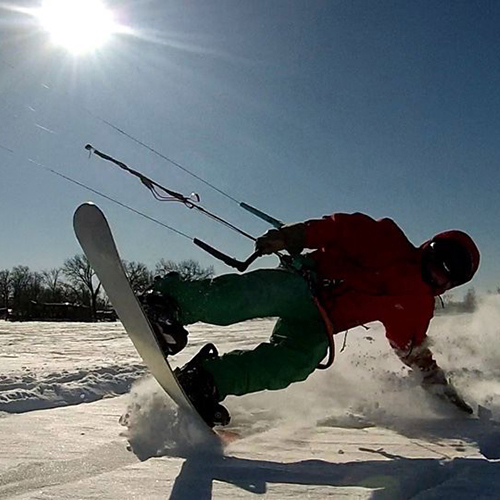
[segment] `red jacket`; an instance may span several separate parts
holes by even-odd
[[[388,218],[377,220],[360,213],[348,214],[338,213],[305,223],[305,248],[316,249],[311,255],[315,261],[319,280],[335,280],[332,286],[321,289],[319,298],[330,318],[337,333],[360,325],[378,320],[384,325],[387,337],[391,344],[401,355],[422,344],[425,339],[429,323],[433,315],[435,301],[433,289],[422,280],[420,270],[420,250],[412,245],[395,222]]]

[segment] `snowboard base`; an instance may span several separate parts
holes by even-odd
[[[194,415],[205,430],[213,435],[219,435],[208,426],[195,409],[179,384],[167,360],[164,355],[151,326],[142,308],[129,283],[109,225],[103,212],[95,205],[91,203],[83,203],[74,213],[74,229],[78,240],[85,254],[101,283],[126,331],[144,362],[163,389],[180,408]]]

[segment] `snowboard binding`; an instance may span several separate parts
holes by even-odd
[[[150,289],[143,293],[139,298],[143,309],[150,323],[156,338],[165,356],[174,355],[186,347],[188,339],[188,332],[179,321],[179,308],[172,297],[167,297],[159,292]]]
[[[174,373],[179,383],[195,408],[208,426],[212,428],[217,425],[223,426],[228,425],[231,419],[229,412],[224,406],[220,404],[220,398],[212,376],[202,365],[203,360],[219,357],[216,347],[210,343],[202,347],[200,351],[183,367],[175,369]]]

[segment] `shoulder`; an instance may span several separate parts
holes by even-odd
[[[374,230],[386,232],[392,232],[406,238],[403,231],[393,219],[387,217],[376,219],[364,213],[359,212],[347,213],[340,212],[338,213],[334,213],[328,216],[322,217],[325,219],[330,219],[334,222],[341,224],[356,226],[359,225],[369,227]]]

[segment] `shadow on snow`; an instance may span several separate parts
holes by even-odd
[[[443,452],[441,458],[408,458],[388,453],[381,449],[360,448],[360,450],[377,454],[386,459],[344,463],[336,463],[323,460],[307,460],[291,463],[273,461],[244,459],[214,454],[210,456],[190,456],[185,461],[170,496],[170,500],[184,500],[188,499],[207,500],[212,498],[213,481],[218,481],[230,484],[256,494],[266,494],[269,484],[279,484],[340,487],[362,487],[374,490],[371,496],[373,500],[424,498],[443,499],[496,498],[500,487],[500,462],[477,458],[450,458]],[[484,455],[494,459],[500,458],[500,434],[498,424],[471,419],[449,421],[445,419],[436,426],[436,422],[415,421],[412,431],[402,433],[411,438],[424,437],[431,442],[438,442],[444,439],[456,439],[477,443]]]

